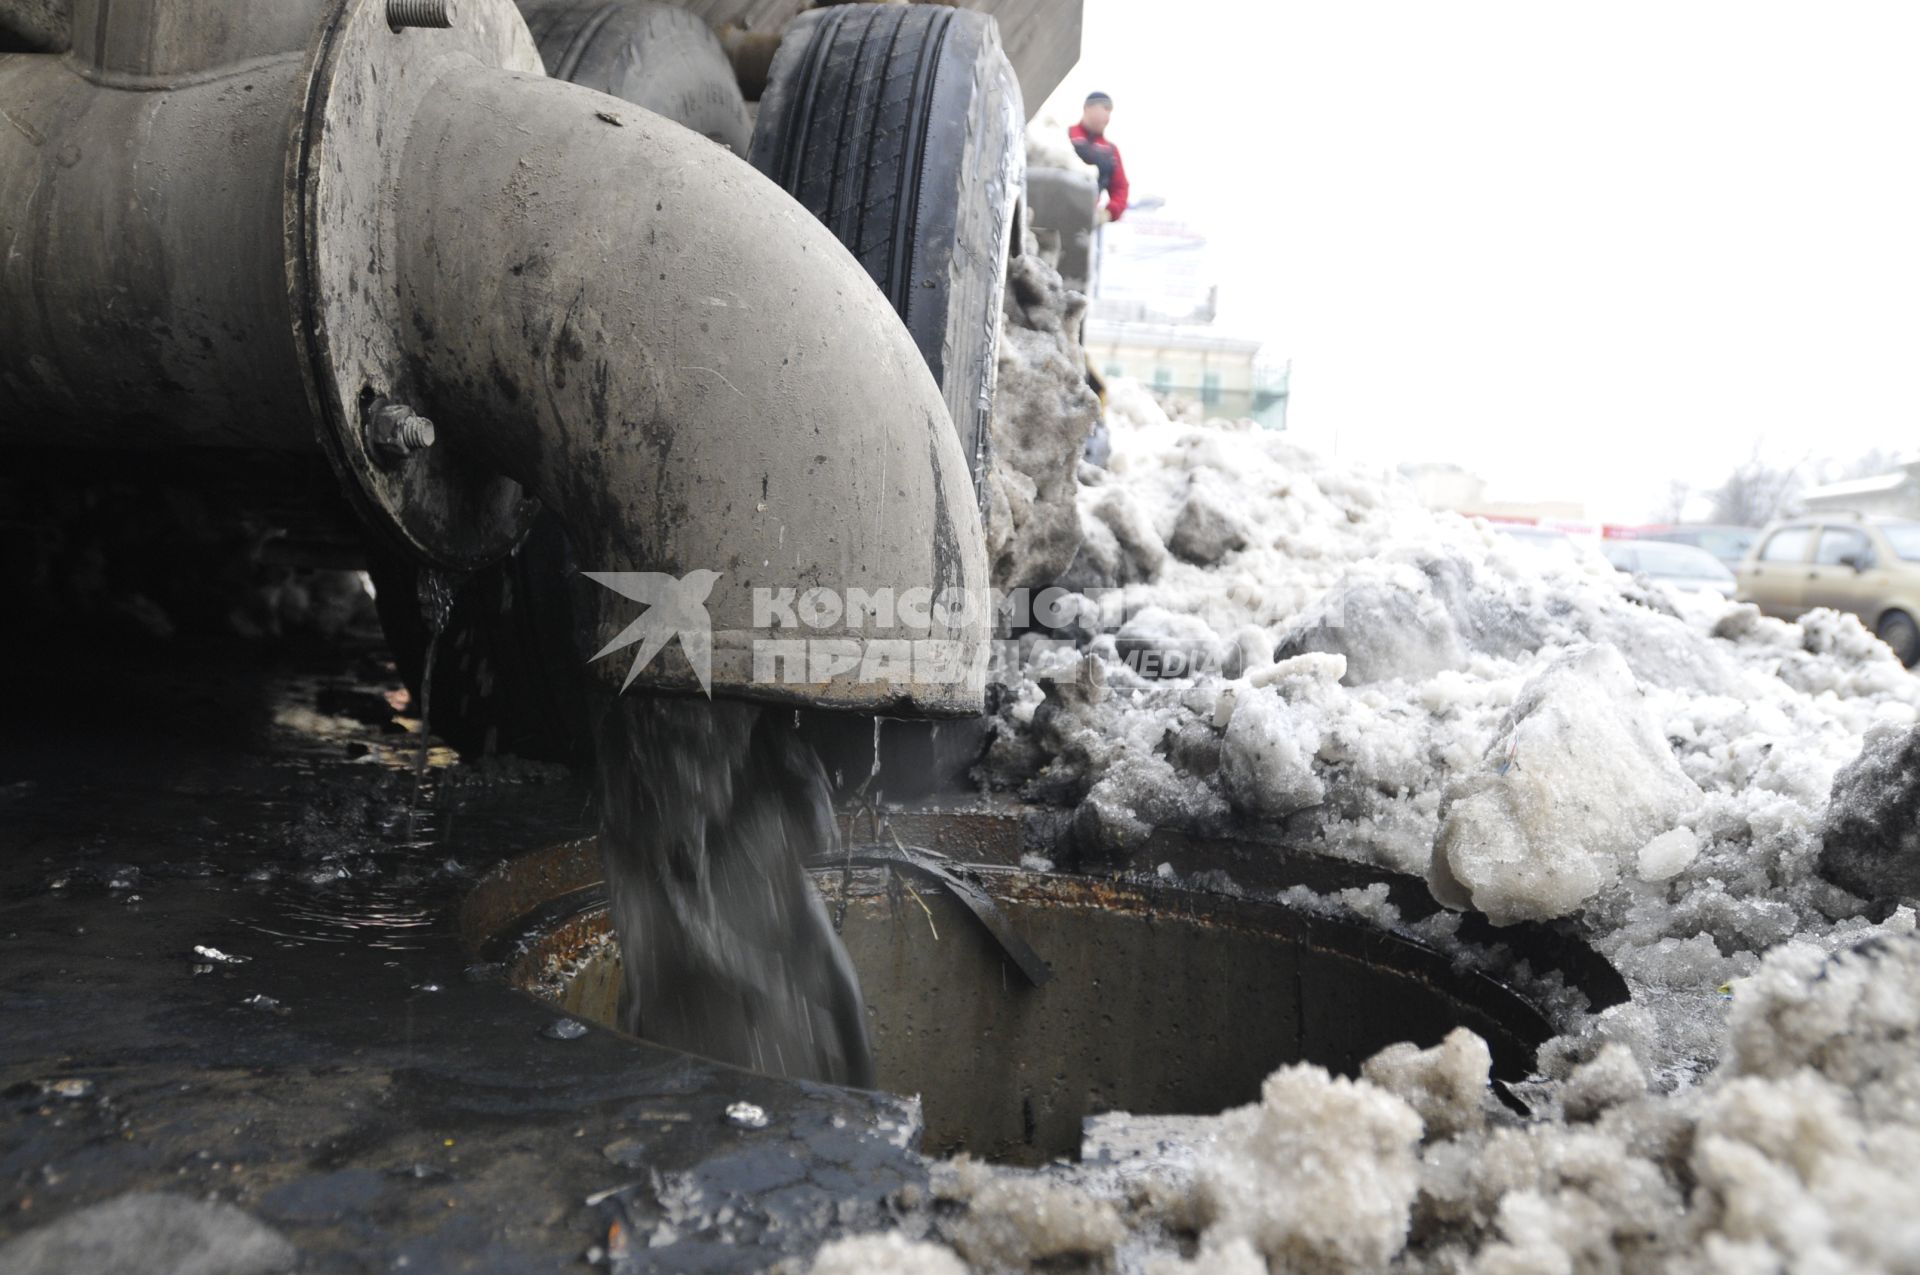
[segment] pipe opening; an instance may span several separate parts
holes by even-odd
[[[1531,1072],[1535,1047],[1553,1034],[1544,1015],[1514,990],[1483,976],[1458,972],[1441,953],[1360,922],[1331,920],[1286,906],[1182,889],[972,866],[964,871],[1052,971],[1039,986],[965,902],[922,879],[871,868],[852,873],[842,935],[861,981],[881,1089],[922,1096],[925,1125],[922,1150],[1030,1165],[1079,1154],[1084,1120],[1102,1113],[1205,1115],[1257,1100],[1262,1079],[1282,1064],[1306,1060],[1350,1076],[1376,1050],[1405,1039],[1430,1047],[1455,1027],[1466,1026],[1489,1041],[1497,1079],[1517,1080]],[[527,932],[511,977],[516,985],[561,1004],[569,1013],[607,1025],[615,1023],[622,971],[601,900],[576,891]],[[837,913],[844,877],[837,867],[814,874],[831,913]]]

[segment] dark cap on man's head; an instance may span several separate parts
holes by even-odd
[[[1112,106],[1112,99],[1108,93],[1095,91],[1087,95],[1084,105],[1103,104]]]

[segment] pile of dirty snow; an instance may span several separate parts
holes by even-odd
[[[828,1246],[818,1271],[1020,1270],[1221,1271],[1843,1271],[1915,1269],[1920,1253],[1920,1049],[1920,943],[1908,899],[1920,877],[1920,682],[1853,618],[1819,610],[1789,625],[1749,607],[1620,576],[1589,550],[1551,559],[1480,522],[1425,509],[1396,477],[1316,455],[1256,426],[1169,413],[1136,383],[1110,388],[1111,462],[1079,470],[1080,551],[1059,579],[1071,592],[1054,631],[1024,635],[1025,658],[1004,687],[981,780],[1025,799],[1073,809],[1076,835],[1123,850],[1157,827],[1258,834],[1423,879],[1450,911],[1404,923],[1382,888],[1295,901],[1398,927],[1443,947],[1464,911],[1496,922],[1567,917],[1627,978],[1634,1000],[1593,1015],[1567,1004],[1533,1081],[1513,1088],[1527,1116],[1491,1098],[1487,1045],[1462,1029],[1434,1048],[1389,1047],[1348,1081],[1304,1065],[1276,1071],[1258,1103],[1206,1118],[1108,1116],[1094,1123],[1085,1162],[1026,1172],[955,1162],[936,1171],[934,1207],[906,1214],[899,1234]]]
[[[1363,1064],[1361,1080],[1338,1079],[1311,1065],[1283,1067],[1268,1079],[1258,1102],[1212,1117],[1097,1120],[1102,1150],[1127,1144],[1128,1124],[1139,1124],[1138,1165],[1107,1155],[1042,1170],[999,1170],[962,1160],[935,1169],[935,1208],[906,1212],[899,1231],[829,1243],[815,1259],[814,1275],[950,1275],[955,1271],[1101,1270],[1183,1275],[1390,1271],[1503,1275],[1537,1272],[1911,1271],[1920,1252],[1920,1183],[1909,1170],[1920,1147],[1920,936],[1873,939],[1835,956],[1798,941],[1778,948],[1734,988],[1720,1064],[1697,1083],[1659,1093],[1632,1046],[1610,1042],[1535,1090],[1532,1118],[1519,1117],[1489,1096],[1487,1045],[1463,1028],[1429,1050],[1394,1045]]]
[[[1750,607],[1623,576],[1587,549],[1553,558],[1481,522],[1425,508],[1397,477],[1317,455],[1256,424],[1171,416],[1136,382],[1110,386],[1111,461],[1080,470],[1081,547],[1061,582],[1072,590],[1064,629],[1023,637],[1028,656],[1009,676],[981,777],[994,788],[1074,810],[1078,835],[1121,850],[1163,825],[1212,834],[1247,831],[1426,879],[1438,900],[1496,922],[1572,916],[1646,1003],[1619,1016],[1672,1018],[1645,1027],[1647,1059],[1665,1082],[1711,1063],[1728,980],[1753,974],[1763,953],[1793,938],[1834,951],[1875,933],[1911,931],[1913,914],[1833,885],[1818,872],[1829,792],[1871,735],[1896,752],[1875,772],[1920,773],[1897,747],[1920,718],[1920,683],[1855,618],[1818,610],[1794,625],[1762,617]],[[1423,923],[1443,940],[1446,917]]]

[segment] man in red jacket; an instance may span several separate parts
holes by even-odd
[[[1112,113],[1112,99],[1105,92],[1095,92],[1088,95],[1084,104],[1082,121],[1069,129],[1069,137],[1081,159],[1098,169],[1100,188],[1108,198],[1097,216],[1101,223],[1118,220],[1124,212],[1128,201],[1129,185],[1119,149],[1104,134]]]

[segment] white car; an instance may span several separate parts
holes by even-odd
[[[1737,581],[1733,572],[1720,560],[1706,550],[1689,545],[1646,539],[1617,539],[1604,541],[1601,552],[1616,569],[1635,575],[1642,575],[1679,588],[1711,591],[1730,598],[1736,594]]]

